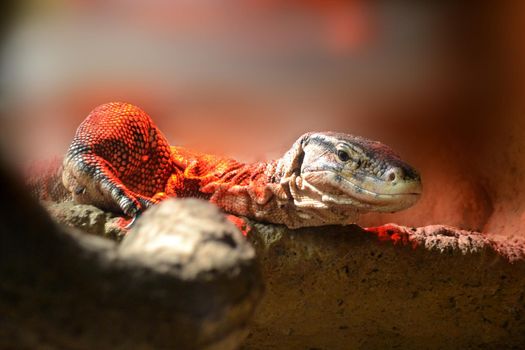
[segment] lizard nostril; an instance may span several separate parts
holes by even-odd
[[[397,168],[393,168],[387,172],[386,176],[385,176],[387,181],[394,182],[399,179],[402,179],[403,177],[403,172],[401,169]]]

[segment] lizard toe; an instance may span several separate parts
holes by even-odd
[[[134,217],[139,213],[142,211],[142,206],[140,202],[134,198],[125,196],[124,196],[119,199],[118,204],[119,206],[122,210],[124,214],[130,217]]]

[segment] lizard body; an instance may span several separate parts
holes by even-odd
[[[93,204],[107,210],[120,211],[132,218],[153,204],[168,197],[198,197],[211,201],[228,213],[245,216],[262,221],[283,224],[291,228],[332,224],[345,224],[354,223],[359,213],[369,211],[395,211],[407,208],[415,203],[421,193],[421,183],[418,173],[405,163],[386,146],[381,143],[346,134],[329,132],[303,134],[282,158],[266,162],[242,163],[235,160],[191,151],[182,147],[170,146],[165,137],[146,113],[137,107],[126,103],[109,103],[95,108],[81,124],[64,159],[62,180],[76,202]]]

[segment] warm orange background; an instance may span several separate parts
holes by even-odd
[[[7,117],[0,121],[0,142],[15,163],[64,153],[78,123],[97,105],[109,101],[122,100],[139,105],[153,117],[172,144],[185,145],[207,152],[229,155],[248,161],[280,156],[303,131],[335,130],[358,134],[388,143],[421,172],[424,184],[424,198],[413,208],[397,214],[362,216],[362,226],[393,222],[410,225],[447,224],[504,235],[525,235],[521,227],[525,219],[524,102],[525,85],[524,62],[525,5],[517,1],[492,3],[481,1],[471,5],[419,2],[398,5],[393,2],[296,0],[148,1],[34,1],[26,1],[21,18],[16,24],[3,51],[1,105]]]

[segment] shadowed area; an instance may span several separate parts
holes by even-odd
[[[167,201],[147,213],[119,246],[112,241],[66,229],[54,223],[47,214],[0,164],[0,196],[9,202],[0,212],[0,347],[22,349],[46,348],[53,349],[131,349],[185,348],[236,349],[246,336],[247,324],[262,293],[262,283],[253,250],[235,227],[212,205],[197,200],[182,202]],[[183,217],[193,216],[193,221],[184,226],[179,218],[166,214],[175,211]],[[78,218],[77,223],[81,229],[98,221],[85,222]]]

